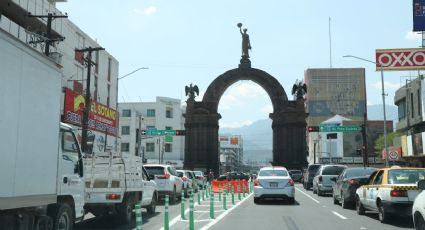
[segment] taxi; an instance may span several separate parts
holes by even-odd
[[[417,182],[420,180],[425,179],[425,168],[416,168],[393,166],[394,167],[380,169],[371,174],[367,183],[356,190],[356,210],[359,215],[364,215],[366,210],[377,211],[379,219],[382,223],[386,223],[393,216],[408,216],[412,215],[412,206],[416,197],[420,192],[417,187]]]

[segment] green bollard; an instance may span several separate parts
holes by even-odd
[[[235,205],[234,192],[233,188],[232,191],[232,204]]]
[[[189,212],[189,230],[193,230],[195,229],[194,226],[194,200],[193,193],[190,197]]]
[[[210,199],[210,217],[211,219],[215,219],[214,214],[214,194],[211,194]]]
[[[200,192],[197,193],[198,201],[198,205],[202,204],[201,203],[201,197]],[[202,191],[202,190],[201,189],[201,191]]]
[[[168,216],[169,208],[169,197],[167,194],[165,197],[165,204],[164,219],[164,230],[169,230],[169,220]]]
[[[223,196],[223,209],[226,210],[227,210],[226,203],[227,196]]]
[[[220,191],[219,193],[219,200],[221,203],[221,195],[222,195]]]
[[[142,227],[142,215],[141,206],[140,204],[136,204],[135,207],[136,224],[136,230],[140,230],[144,229]]]
[[[181,196],[181,219],[184,220],[185,220],[185,215],[184,211],[185,213],[185,206],[184,208],[185,204],[185,201],[184,192],[182,189]]]
[[[202,193],[202,201],[205,201],[205,190],[203,188]]]
[[[245,184],[243,184],[243,197],[245,198],[246,197],[246,193],[245,188],[246,190]]]
[[[241,194],[240,185],[239,183],[237,188],[238,190],[238,199],[240,202],[241,198]]]

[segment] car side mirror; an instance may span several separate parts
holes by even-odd
[[[425,180],[419,180],[417,185],[418,189],[423,190],[425,190]]]
[[[149,174],[148,178],[150,179],[148,180],[154,180],[155,179],[155,175]]]

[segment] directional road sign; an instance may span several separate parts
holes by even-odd
[[[359,126],[355,125],[349,125],[347,126],[320,126],[320,132],[359,132],[363,129]]]

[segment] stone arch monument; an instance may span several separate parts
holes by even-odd
[[[219,173],[219,156],[220,152],[219,147],[219,120],[221,116],[218,112],[218,105],[220,100],[226,89],[236,82],[242,80],[250,80],[261,86],[268,94],[271,100],[273,107],[273,112],[268,115],[272,119],[273,139],[273,165],[280,165],[289,168],[300,168],[307,165],[306,156],[307,152],[306,147],[306,116],[303,100],[289,101],[283,88],[279,82],[272,76],[264,71],[255,68],[251,68],[251,63],[247,54],[248,50],[243,43],[242,56],[239,67],[228,71],[216,78],[209,86],[201,101],[195,101],[195,97],[194,93],[200,92],[197,86],[186,87],[186,95],[190,95],[186,102],[187,104],[186,113],[184,113],[186,134],[185,141],[185,152],[184,167],[190,169],[213,170],[216,175]],[[240,22],[237,27],[241,28],[242,24]]]

